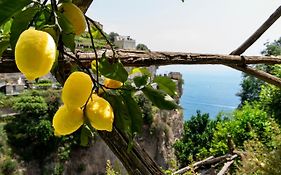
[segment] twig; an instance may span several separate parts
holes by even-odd
[[[87,16],[85,14],[86,19],[88,19],[96,28],[102,35],[106,41],[107,43],[110,47],[113,53],[113,58],[115,58],[116,53],[114,48],[112,44],[107,38],[104,33],[96,23],[96,22]]]
[[[229,168],[234,162],[234,160],[233,160],[226,162],[223,167],[219,172],[217,175],[223,175],[227,172]]]
[[[97,50],[96,50],[93,38],[90,27],[90,25],[89,21],[86,17],[86,15],[83,16],[86,18],[87,27],[88,27],[88,32],[90,36],[92,47],[94,51],[95,57],[96,66],[95,64],[96,67],[97,83],[99,83],[99,77],[98,64],[99,64],[97,60],[98,58]],[[100,87],[96,87],[95,92],[96,90],[97,95],[98,93],[98,88]]]

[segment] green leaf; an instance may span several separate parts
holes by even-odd
[[[143,86],[147,85],[148,80],[148,76],[146,75],[142,75],[144,76],[137,76],[133,78],[134,84],[137,86],[135,87],[141,88]]]
[[[143,87],[142,91],[145,95],[154,105],[160,109],[163,109],[170,110],[179,108],[177,104],[174,101],[169,95],[164,93],[164,92],[154,89],[150,86],[148,86],[144,88]]]
[[[73,52],[75,51],[75,40],[74,42],[75,35],[73,27],[69,20],[64,16],[65,15],[57,11],[58,21],[58,22],[60,26],[62,29],[62,38],[63,44],[67,47]]]
[[[114,123],[117,128],[124,132],[124,133],[131,134],[132,128],[131,130],[132,122],[130,116],[129,118],[129,113],[125,102],[122,96],[116,94],[104,93],[104,96],[103,96],[111,105],[113,109],[114,113]]]
[[[150,71],[146,68],[133,68],[130,72],[130,76],[131,74],[135,74],[139,73],[143,75],[151,76],[151,75]]]
[[[10,44],[9,41],[5,40],[1,41],[0,42],[0,57],[1,57],[3,52],[8,48]]]
[[[39,29],[45,28],[43,27],[46,25],[53,25],[55,23],[55,19],[56,18],[52,17],[51,12],[52,14],[50,5],[46,5],[44,9],[40,9],[40,13],[37,17],[35,23],[35,27]]]
[[[113,63],[111,64],[108,60],[104,52],[104,54],[102,56],[101,60],[100,58],[98,69],[99,67],[99,72],[104,76],[111,79],[117,80],[124,83],[127,79],[128,77],[128,73],[121,62],[120,61],[119,59],[117,63]]]
[[[84,147],[88,146],[89,140],[89,138],[93,137],[93,134],[90,128],[88,128],[90,127],[84,124],[81,130],[80,141],[80,145],[82,146],[86,146]]]
[[[0,0],[0,25],[4,24],[6,22],[18,12],[26,6],[32,2],[32,0]]]
[[[75,51],[75,43],[74,39],[75,35],[71,33],[67,34],[66,33],[62,33],[62,40],[63,44],[67,47],[74,53]]]
[[[123,91],[122,95],[126,104],[126,106],[128,110],[128,114],[131,119],[132,123],[131,121],[132,127],[131,125],[132,131],[132,136],[135,133],[140,133],[142,128],[143,122],[142,113],[140,108],[136,102],[132,97],[131,92],[126,92],[128,91],[124,92]]]
[[[14,50],[16,43],[21,33],[25,30],[26,30],[30,22],[34,17],[37,12],[39,11],[39,7],[35,6],[31,7],[30,7],[23,11],[17,14],[14,19],[12,23],[11,30],[10,43],[13,50]]]
[[[12,23],[12,19],[6,22],[6,23],[1,26],[1,35],[9,35]]]
[[[177,94],[176,91],[176,83],[172,80],[171,79],[171,78],[163,76],[156,76],[153,81],[158,84],[159,89],[164,91],[170,95],[171,96],[175,96]]]

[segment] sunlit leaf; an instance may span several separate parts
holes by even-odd
[[[16,15],[12,23],[11,27],[11,31],[10,42],[12,49],[14,49],[17,41],[21,33],[28,28],[28,26],[34,17],[37,12],[39,11],[39,7],[35,6],[32,6],[21,12]]]
[[[159,88],[160,89],[164,91],[170,95],[173,96],[177,95],[176,94],[176,83],[172,80],[171,79],[171,78],[163,76],[156,76],[153,81],[157,83]]]
[[[13,20],[12,19],[8,21],[2,25],[0,31],[1,29],[1,35],[9,35],[10,34],[10,30],[12,23]]]
[[[4,24],[6,22],[17,13],[26,6],[32,2],[32,0],[0,0],[0,25]]]
[[[151,76],[151,75],[150,71],[146,68],[141,68],[137,67],[139,68],[134,68],[130,71],[130,75],[133,74],[137,74],[138,73],[144,75]]]
[[[164,92],[154,89],[150,86],[148,86],[144,88],[143,87],[142,91],[145,95],[154,105],[160,109],[164,109],[169,110],[180,108],[179,107],[169,95],[164,93]]]

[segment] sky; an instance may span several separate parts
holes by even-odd
[[[94,0],[86,14],[103,25],[105,33],[116,32],[120,34],[130,36],[138,43],[145,43],[151,51],[179,51],[184,52],[228,54],[244,42],[281,4],[281,0],[186,0],[183,4],[181,0]],[[264,48],[264,43],[268,41],[273,41],[281,36],[281,19],[279,19],[255,44],[246,51],[244,55],[259,55]]]

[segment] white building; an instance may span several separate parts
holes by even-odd
[[[129,37],[131,36],[115,36],[114,41],[115,46],[116,46],[121,49],[136,49],[136,41],[133,39]]]

